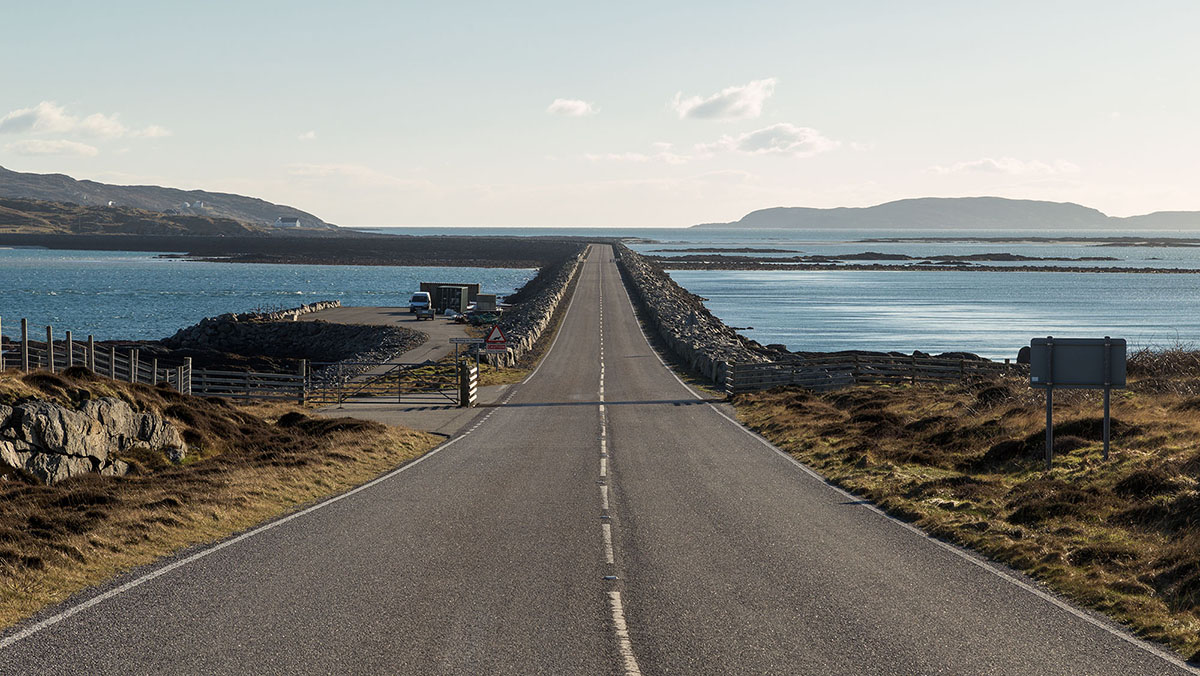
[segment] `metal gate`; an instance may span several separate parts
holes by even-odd
[[[459,404],[459,384],[458,367],[455,363],[429,362],[420,364],[387,362],[312,363],[305,376],[305,395],[307,402],[319,405],[354,403],[402,403],[416,405]]]

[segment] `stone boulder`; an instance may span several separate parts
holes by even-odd
[[[177,463],[186,455],[187,447],[180,433],[169,421],[153,413],[137,413],[126,402],[113,398],[101,398],[87,401],[77,410],[46,401],[25,402],[14,407],[0,406],[0,464],[24,471],[49,484],[82,474],[93,473],[109,476],[119,476],[128,472],[129,465],[113,456],[141,447],[162,453]]]

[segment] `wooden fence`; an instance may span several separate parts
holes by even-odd
[[[907,384],[956,382],[987,379],[1006,374],[1027,374],[1029,366],[1009,363],[962,359],[942,359],[930,357],[871,355],[845,355],[781,362],[731,364],[727,375],[726,390],[730,395],[788,385],[821,390],[861,384]]]
[[[153,385],[164,383],[181,393],[239,399],[278,400],[317,404],[340,404],[352,399],[358,401],[410,400],[415,396],[423,396],[433,402],[443,401],[469,407],[475,403],[478,380],[477,366],[466,366],[464,381],[456,364],[434,363],[414,364],[387,362],[355,362],[311,363],[304,359],[296,373],[268,373],[218,370],[193,370],[191,357],[170,363],[152,359],[143,359],[139,349],[98,346],[90,334],[85,342],[75,341],[69,330],[62,339],[55,339],[52,327],[46,327],[45,342],[30,340],[27,320],[21,319],[21,340],[0,343],[0,370],[18,368],[24,371],[47,370],[51,373],[75,366],[85,366],[98,375],[126,382]]]
[[[30,339],[27,320],[21,319],[21,340],[0,344],[0,369],[17,368],[23,371],[46,370],[52,373],[76,366],[84,366],[99,375],[126,382],[153,385],[167,383],[179,392],[191,393],[190,379],[192,375],[191,358],[167,362],[152,358],[144,358],[137,348],[118,348],[114,346],[97,346],[91,334],[84,341],[77,341],[69,330],[62,339],[56,339],[52,327],[46,326],[45,341],[34,341]]]

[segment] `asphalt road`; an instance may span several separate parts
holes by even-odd
[[[455,351],[450,338],[467,336],[465,325],[455,323],[439,315],[431,320],[420,320],[406,307],[368,307],[346,306],[318,311],[299,316],[301,321],[322,321],[344,324],[393,325],[420,331],[428,336],[428,340],[422,344],[397,356],[393,361],[413,363],[438,360]]]
[[[833,489],[729,420],[721,408],[701,401],[663,366],[642,336],[608,248],[595,246],[556,343],[537,372],[436,453],[348,496],[232,542],[148,569],[79,598],[0,638],[0,673],[164,673],[741,674],[1188,674],[1177,660],[973,557],[934,541]]]

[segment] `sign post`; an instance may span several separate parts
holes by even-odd
[[[449,342],[455,346],[455,363],[458,363],[459,349],[459,345],[482,345],[486,342],[481,338],[459,337],[450,337]]]
[[[1046,411],[1046,470],[1051,469],[1053,457],[1053,392],[1055,388],[1078,389],[1102,389],[1104,405],[1103,432],[1103,458],[1108,460],[1110,443],[1110,394],[1112,388],[1124,388],[1126,384],[1126,340],[1107,336],[1102,339],[1057,339],[1050,336],[1043,339],[1035,338],[1030,343],[1030,387],[1045,389]]]
[[[494,325],[485,340],[485,351],[489,353],[507,353],[507,338],[499,325]]]

